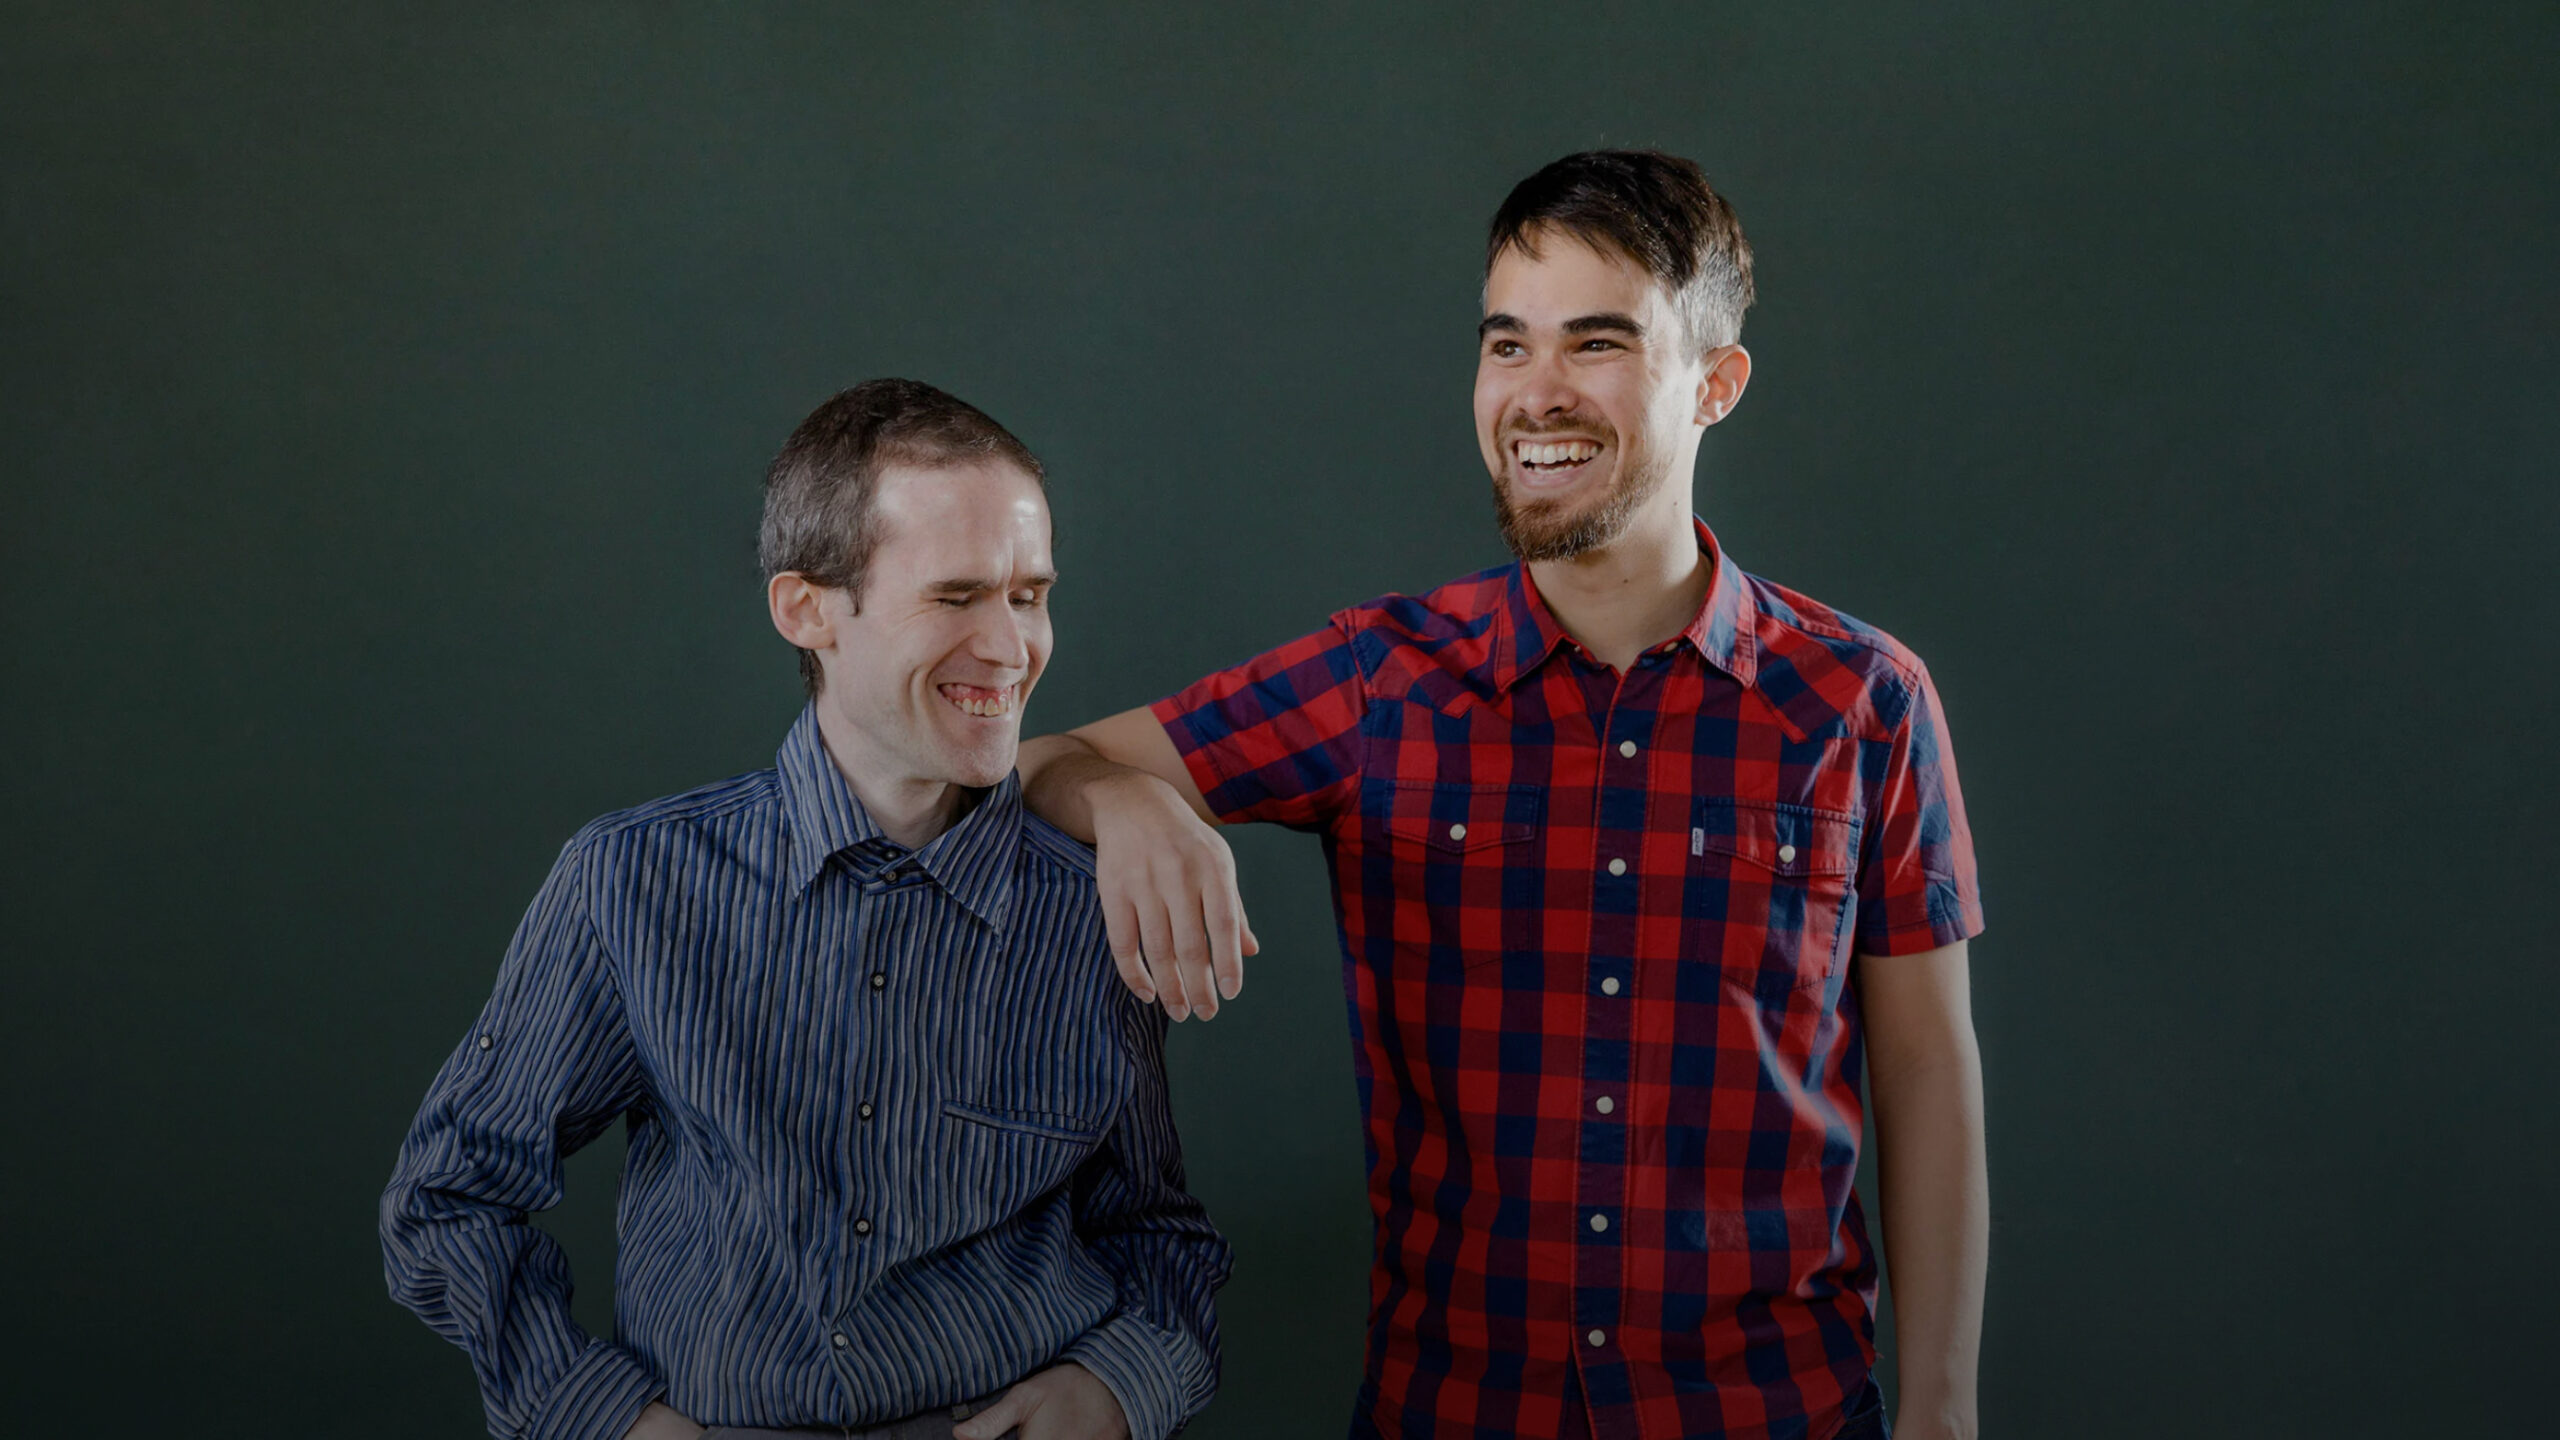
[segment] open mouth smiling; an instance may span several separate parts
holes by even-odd
[[[1015,712],[1019,699],[1019,685],[1010,685],[999,688],[990,688],[957,683],[944,683],[937,687],[940,694],[956,708],[973,717],[997,719],[1008,718]]]
[[[1524,476],[1534,479],[1564,478],[1576,474],[1599,455],[1602,447],[1595,441],[1578,437],[1551,441],[1515,440],[1512,447],[1515,459]]]

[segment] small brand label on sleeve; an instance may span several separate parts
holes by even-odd
[[[1690,835],[1690,854],[1694,857],[1703,856],[1706,833],[1703,828],[1692,828]]]

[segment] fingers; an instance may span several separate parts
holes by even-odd
[[[1190,1014],[1191,998],[1176,960],[1179,953],[1170,916],[1162,901],[1152,895],[1137,902],[1143,960],[1155,982],[1159,997],[1168,1015],[1178,1023]]]
[[[1101,889],[1107,940],[1119,977],[1142,1004],[1154,1002],[1157,998],[1155,985],[1143,962],[1137,906],[1106,877]]]
[[[1249,932],[1244,925],[1240,903],[1231,876],[1224,877],[1224,883],[1213,885],[1204,893],[1203,902],[1217,993],[1223,999],[1232,999],[1240,992],[1243,978],[1243,945]]]
[[[1018,1385],[1008,1390],[997,1403],[974,1415],[954,1428],[953,1434],[960,1440],[994,1440],[1027,1419],[1036,1408],[1026,1386]]]

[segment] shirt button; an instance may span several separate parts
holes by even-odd
[[[884,972],[874,972],[870,978],[870,987],[877,992],[885,987],[887,977]]]
[[[477,1047],[484,1052],[492,1049],[495,1043],[493,1035],[483,1034],[478,1038]]]
[[[1449,838],[1453,840],[1463,840],[1467,832],[1467,827],[1463,824],[1452,824],[1448,832]]]
[[[1600,990],[1606,995],[1616,995],[1620,989],[1620,982],[1614,977],[1605,977],[1600,984]]]
[[[1596,1348],[1606,1344],[1606,1336],[1604,1331],[1600,1329],[1593,1329],[1588,1332],[1586,1338],[1589,1344]]]
[[[1611,859],[1607,867],[1610,874],[1614,876],[1622,876],[1626,873],[1627,865],[1623,858]]]
[[[1783,863],[1792,862],[1797,855],[1796,847],[1790,844],[1780,846],[1777,853],[1778,859]]]
[[[1591,1229],[1595,1232],[1605,1232],[1609,1227],[1609,1221],[1604,1214],[1595,1213],[1590,1217],[1589,1224]]]
[[[874,1117],[874,1105],[868,1101],[859,1103],[857,1111],[859,1119],[867,1121]]]
[[[1637,752],[1638,747],[1633,740],[1623,740],[1618,748],[1622,756],[1632,758]]]
[[[866,1236],[871,1233],[872,1227],[867,1218],[857,1218],[852,1227],[856,1236]]]
[[[850,1342],[848,1336],[838,1331],[832,1337],[832,1344],[834,1348],[841,1350],[849,1348]]]
[[[1597,1098],[1594,1103],[1597,1112],[1604,1115],[1613,1113],[1615,1105],[1613,1097],[1604,1095]]]

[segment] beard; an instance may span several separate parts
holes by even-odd
[[[1492,482],[1497,524],[1506,545],[1522,563],[1569,560],[1608,546],[1623,535],[1654,488],[1660,466],[1647,452],[1622,446],[1615,435],[1603,438],[1617,464],[1605,490],[1581,500],[1578,507],[1566,499],[1515,500],[1508,466],[1494,471]],[[1510,456],[1512,440],[1539,433],[1517,428],[1501,436],[1502,454]]]

